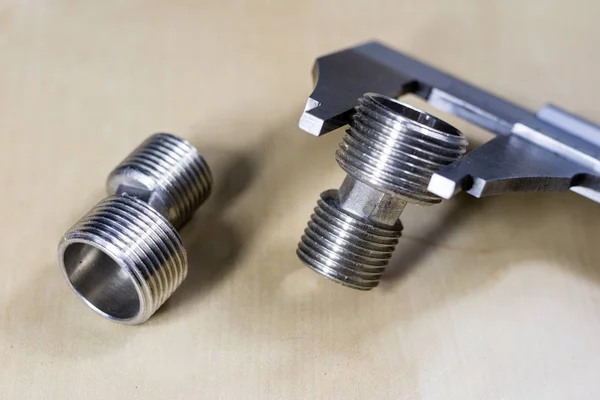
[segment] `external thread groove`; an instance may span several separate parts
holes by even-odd
[[[112,215],[108,211],[98,210],[98,218],[112,218],[130,232],[129,239],[132,243],[136,243],[144,248],[144,252],[153,259],[152,265],[171,263],[172,261],[167,258],[168,256],[159,238],[149,229],[141,230],[130,215],[130,210],[123,211],[116,207],[113,209],[121,211]],[[175,278],[173,272],[173,268],[165,268],[158,271],[157,279],[159,287],[157,293],[162,293],[163,297],[167,293],[172,292]],[[136,242],[136,237],[147,236],[147,240],[140,240]],[[160,298],[156,301],[160,303],[164,302],[165,298]],[[146,243],[150,240],[150,244]],[[148,228],[147,224],[144,225]]]
[[[144,200],[166,217],[178,229],[189,220],[197,209],[210,195],[212,184],[212,176],[207,164],[194,147],[186,141],[171,134],[161,133],[150,137],[144,142],[113,170],[108,179],[108,189],[111,194],[128,194]]]
[[[207,188],[209,189],[212,184],[212,180],[210,172],[207,165],[202,157],[195,157],[196,153],[194,152],[189,152],[189,143],[184,143],[178,138],[167,136],[164,141],[171,144],[170,148],[182,157],[187,159],[188,162],[182,164],[189,166],[189,171],[183,168],[182,172],[187,175],[194,183],[190,183],[189,188],[197,193],[197,197],[194,204],[197,202],[202,202],[202,198],[208,195]],[[148,147],[155,149],[164,154],[164,148],[152,144]],[[175,165],[178,165],[178,160],[174,158],[170,157],[175,163]],[[185,144],[187,148],[183,148]]]
[[[360,99],[353,119],[336,152],[336,159],[341,168],[348,174],[340,190],[340,195],[334,190],[323,192],[297,248],[298,257],[311,268],[324,276],[355,289],[368,290],[377,286],[397,244],[402,228],[399,218],[407,202],[422,204],[438,203],[442,199],[426,190],[433,174],[438,170],[460,158],[466,151],[467,141],[458,130],[441,120],[385,96],[367,93]]]
[[[380,241],[377,236],[361,230],[354,228],[351,234],[348,229],[338,227],[333,224],[328,224],[317,215],[323,211],[315,210],[308,227],[321,236],[334,238],[336,242],[347,242],[355,244],[361,248],[371,251],[384,253],[395,246],[396,243],[386,245],[379,242]]]
[[[125,323],[139,323],[149,318],[179,286],[187,273],[187,257],[181,240],[171,224],[145,202],[129,196],[109,196],[98,204],[74,225],[64,236],[59,246],[59,260],[65,276],[77,294],[97,312],[111,319]]]
[[[193,202],[186,192],[185,187],[193,187],[181,181],[186,178],[182,173],[179,177],[175,174],[178,172],[172,165],[163,166],[164,160],[156,156],[146,149],[147,151],[141,152],[131,159],[131,166],[134,162],[146,171],[150,175],[157,180],[163,179],[165,188],[167,189],[168,196],[172,199],[174,203],[182,205],[182,209],[188,212],[193,206]]]
[[[321,249],[321,253],[326,253],[331,256],[345,260],[348,262],[355,262],[360,263],[370,266],[366,269],[370,269],[384,267],[388,264],[389,258],[376,258],[365,256],[356,252],[347,252],[343,247],[334,244],[328,240],[322,240],[317,236],[313,235],[310,229],[305,229],[305,235],[304,242],[310,242],[311,247],[318,247]]]
[[[137,203],[131,203],[129,204],[120,204],[120,207],[123,207],[126,215],[133,219],[133,215],[137,214],[141,223],[135,225],[143,225],[147,229],[140,231],[140,236],[147,236],[155,243],[154,250],[163,253],[163,262],[171,267],[162,269],[171,276],[165,278],[171,281],[171,286],[165,294],[168,297],[167,293],[173,293],[176,288],[176,283],[181,275],[181,280],[185,279],[187,272],[187,263],[186,254],[179,252],[173,243],[181,242],[179,235],[172,229],[163,230],[164,234],[171,240],[162,240],[151,228],[155,223],[151,214],[147,213],[146,208]]]
[[[107,216],[96,215],[92,223],[97,227],[96,233],[107,239],[116,238],[124,243],[129,249],[128,255],[136,258],[136,262],[139,267],[138,269],[143,279],[147,281],[152,295],[157,296],[164,292],[164,288],[161,280],[155,278],[155,272],[152,266],[152,262],[148,262],[144,257],[139,255],[140,251],[136,246],[145,247],[143,241],[135,241],[135,238],[132,238],[131,231],[118,222],[115,215],[106,214]]]
[[[337,198],[337,191],[327,191],[321,194],[321,198],[299,244],[297,252],[299,257],[312,269],[329,278],[343,284],[357,289],[368,290],[376,286],[394,249],[402,229],[400,223],[393,227],[383,228],[367,220],[349,214],[339,207],[339,202]]]
[[[367,240],[361,239],[359,231],[358,233],[351,235],[344,235],[343,231],[338,229],[332,230],[328,229],[324,229],[322,224],[317,223],[314,221],[315,215],[309,220],[308,231],[317,236],[326,240],[328,240],[332,243],[339,246],[346,246],[354,248],[357,253],[364,255],[372,255],[376,258],[385,258],[388,254],[390,250],[395,248],[395,245],[390,245],[384,246],[377,244],[372,244]]]
[[[359,101],[354,118],[336,153],[336,161],[349,175],[386,193],[404,197],[408,201],[421,204],[436,203],[442,200],[439,197],[428,192],[426,188],[434,172],[457,159],[466,151],[467,140],[453,127],[427,114],[391,99],[376,94],[366,94]]]

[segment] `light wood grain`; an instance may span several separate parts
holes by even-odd
[[[343,176],[333,158],[340,132],[318,140],[298,130],[297,120],[312,86],[310,71],[315,57],[374,37],[534,110],[548,100],[598,121],[600,83],[598,46],[600,2],[592,1],[281,1],[98,1],[4,0],[0,2],[0,228],[0,398],[11,399],[247,399],[536,399],[600,399],[600,253],[599,246],[600,206],[574,194],[513,196],[476,200],[465,195],[433,208],[409,207],[403,215],[405,233],[384,284],[376,291],[362,294],[331,283],[303,267],[295,255],[295,246],[321,190],[338,186]],[[56,262],[56,245],[64,230],[104,195],[104,179],[111,168],[146,136],[159,130],[180,134],[197,145],[211,164],[217,181],[214,196],[183,233],[191,260],[189,280],[148,323],[133,328],[104,321],[79,302],[64,282]],[[476,144],[490,136],[452,118]]]

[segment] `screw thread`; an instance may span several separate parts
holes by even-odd
[[[467,140],[458,130],[441,120],[382,95],[367,93],[360,99],[354,116],[336,154],[336,160],[348,176],[343,186],[344,196],[338,196],[338,190],[330,190],[323,193],[298,247],[297,253],[301,260],[311,268],[326,277],[355,289],[368,290],[377,286],[394,250],[402,229],[399,217],[406,202],[426,205],[440,202],[441,198],[427,191],[427,187],[434,172],[456,160],[466,152]]]
[[[347,212],[340,207],[337,195],[337,190],[330,190],[322,193],[317,205],[298,246],[297,253],[301,260],[318,273],[349,287],[362,290],[368,290],[378,285],[379,281],[401,235],[402,227],[399,219],[394,227],[379,226],[370,221]]]
[[[93,309],[100,314],[115,321],[130,324],[144,322],[164,303],[179,286],[187,275],[187,256],[179,235],[169,222],[145,202],[129,196],[109,196],[96,205],[65,234],[59,246],[59,262],[64,274],[74,291]]]
[[[159,133],[149,137],[112,171],[108,179],[108,191],[112,194],[120,194],[124,193],[137,197],[146,201],[163,215],[177,228],[183,226],[192,216],[196,210],[210,195],[213,180],[210,169],[204,159],[190,143],[174,135],[165,133]]]
[[[336,159],[341,168],[355,178],[384,192],[405,198],[406,201],[422,204],[438,203],[442,199],[426,190],[433,173],[462,156],[466,152],[467,140],[458,130],[445,122],[430,115],[382,95],[367,93],[360,100],[350,126],[340,144],[340,148],[336,153]]]

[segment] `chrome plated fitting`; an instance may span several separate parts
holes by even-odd
[[[174,292],[186,277],[188,268],[187,256],[177,229],[181,228],[192,216],[198,207],[209,197],[212,185],[212,175],[205,161],[190,143],[172,134],[160,133],[149,137],[110,173],[107,184],[109,196],[96,205],[71,228],[65,234],[58,247],[59,264],[68,283],[78,296],[91,308],[104,317],[120,323],[135,324],[146,321]]]
[[[336,154],[336,160],[341,168],[348,174],[339,190],[330,190],[323,192],[298,246],[297,253],[300,259],[313,270],[332,280],[354,289],[369,290],[377,286],[393,252],[403,229],[399,217],[408,202],[423,205],[439,203],[441,198],[427,191],[428,184],[434,172],[458,159],[466,152],[467,140],[456,128],[433,116],[383,95],[367,93],[360,99],[354,116]]]

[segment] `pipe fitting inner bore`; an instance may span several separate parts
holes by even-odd
[[[63,257],[64,272],[73,289],[81,299],[97,312],[109,318],[122,321],[130,320],[140,313],[142,295],[134,277],[126,266],[119,264],[114,255],[108,254],[106,249],[102,249],[93,244],[84,242],[74,242],[65,246]]]

